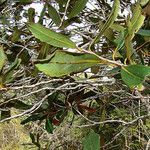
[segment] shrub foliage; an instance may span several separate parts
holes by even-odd
[[[50,134],[54,133],[64,122],[70,127],[82,128],[89,129],[87,134],[80,142],[84,150],[109,149],[134,149],[150,149],[150,135],[150,120],[149,122],[150,110],[149,98],[150,90],[150,61],[149,57],[150,43],[150,4],[149,0],[130,1],[116,0],[112,1],[102,0],[58,0],[36,1],[29,0],[11,1],[4,0],[0,2],[0,99],[1,123],[19,117],[23,117],[21,124],[24,125],[33,122],[40,124],[45,124],[44,129]],[[31,141],[40,149],[41,147],[39,137],[35,139],[34,134],[30,133]],[[66,118],[73,112],[71,121],[67,123]],[[11,115],[12,108],[17,110],[18,114]],[[76,118],[81,120],[76,122]]]

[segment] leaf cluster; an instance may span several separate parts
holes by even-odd
[[[21,122],[22,125],[32,122],[41,124],[45,124],[44,129],[51,134],[61,125],[71,110],[74,115],[71,124],[73,125],[77,116],[82,116],[81,122],[81,126],[88,126],[91,130],[83,140],[83,149],[89,150],[116,145],[117,149],[130,147],[141,148],[147,140],[149,132],[142,131],[148,126],[146,117],[149,117],[149,107],[147,102],[147,98],[150,93],[150,66],[149,52],[150,46],[150,19],[149,15],[150,2],[143,3],[143,1],[134,2],[118,0],[111,2],[104,0],[99,1],[83,0],[63,0],[44,1],[40,3],[39,7],[42,7],[42,11],[38,12],[32,6],[33,2],[30,0],[23,0],[12,3],[8,1],[0,3],[0,36],[0,96],[1,122],[22,116],[30,115]],[[30,132],[31,142],[41,149],[39,138],[35,139],[34,135]],[[15,116],[11,116],[11,108],[24,111]],[[139,127],[134,120],[136,116],[140,117],[145,116]],[[144,132],[139,136],[143,138],[143,143],[136,143],[138,140],[138,133]],[[131,10],[127,14],[127,6]],[[133,134],[128,136],[127,131]],[[112,121],[107,123],[108,119]],[[38,5],[37,1],[34,5]],[[8,3],[8,7],[4,6]],[[132,139],[130,143],[128,139]]]

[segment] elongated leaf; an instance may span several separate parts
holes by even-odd
[[[12,107],[17,109],[24,110],[31,108],[31,105],[29,105],[19,100],[13,100],[15,101],[11,101],[7,103],[0,103],[0,108],[5,108],[5,107],[9,108],[13,108]]]
[[[118,40],[115,40],[120,42],[118,43],[117,44],[117,48],[116,48],[114,53],[113,55],[115,58],[117,53],[118,55],[118,50],[124,47],[125,45],[126,52],[126,56],[130,62],[131,63],[132,63],[132,59],[131,57],[134,51],[132,41],[133,37],[134,39],[135,33],[137,33],[139,29],[140,29],[144,22],[145,16],[142,15],[142,11],[141,7],[138,2],[134,7],[133,11],[133,15],[131,19],[130,20],[130,15],[128,16],[127,23],[127,28],[123,30],[121,34],[116,39]],[[119,41],[118,39],[119,37]]]
[[[12,107],[17,109],[24,110],[31,108],[31,105],[29,105],[21,101],[17,100],[11,102],[9,103],[13,106]]]
[[[33,122],[38,120],[42,120],[45,119],[46,116],[41,113],[37,113],[39,114],[34,114],[31,116],[30,116],[24,120],[22,121],[21,122],[22,126],[23,125],[27,123],[32,121]]]
[[[100,30],[96,37],[95,37],[90,45],[89,50],[93,44],[99,40],[99,39],[110,26],[111,28],[111,26],[114,22],[118,15],[120,4],[120,0],[114,0],[114,2],[111,14],[110,15],[102,27],[100,27]]]
[[[27,4],[32,2],[32,0],[20,0],[19,2],[23,4]]]
[[[60,51],[56,51],[55,55],[53,57],[50,61],[49,63],[43,64],[37,64],[36,66],[38,69],[39,70],[52,77],[57,77],[67,75],[71,73],[73,73],[77,72],[82,71],[92,66],[96,65],[100,63],[105,63],[98,58],[94,55],[91,54],[75,53]]]
[[[110,28],[119,32],[123,32],[125,28],[122,26],[116,23],[113,23],[110,27]]]
[[[13,75],[14,71],[18,66],[19,68],[20,62],[21,64],[21,59],[16,58],[15,60],[9,68],[4,74],[2,79],[3,81],[3,83],[7,83],[11,82],[14,78]]]
[[[109,28],[105,30],[107,31],[104,32],[104,36],[111,41],[115,40],[114,39],[114,34],[113,29]],[[103,21],[99,21],[99,26],[103,26],[104,24],[104,22]]]
[[[146,76],[150,75],[150,67],[141,65],[130,65],[126,67],[124,67],[122,68],[121,73],[122,80],[130,87],[133,88],[135,86],[142,84],[143,80],[144,81]]]
[[[136,33],[143,36],[150,36],[150,30],[147,30],[141,29]]]
[[[29,22],[34,22],[35,14],[35,9],[33,8],[29,8],[28,11],[28,18]]]
[[[131,35],[131,40],[133,38],[136,32],[140,29],[144,22],[145,18],[144,14],[143,16],[142,13],[142,9],[140,5],[138,4],[137,4],[133,12],[133,17],[131,19],[131,30],[129,26],[128,29],[129,27],[129,35]]]
[[[117,58],[118,57],[122,57],[120,53],[119,54],[119,50],[123,48],[124,46],[124,41],[125,43],[124,38],[126,34],[127,30],[123,30],[123,31],[119,33],[119,34],[114,41],[117,46],[114,52],[113,53],[113,59]]]
[[[84,146],[83,150],[100,150],[100,139],[99,135],[92,130],[91,130],[89,134],[84,138],[82,144],[83,142],[83,148]]]
[[[142,11],[141,6],[137,3],[133,11],[133,17],[130,19],[132,20],[127,22],[128,26],[127,30],[128,28],[128,33],[125,39],[126,54],[129,61],[132,62],[131,57],[133,53],[134,49],[133,51],[133,47],[132,40],[135,35],[136,32],[140,29],[144,22],[145,17],[146,16],[142,15]]]
[[[43,24],[43,22],[46,10],[47,6],[47,4],[45,3],[39,17],[38,23],[41,24]]]
[[[4,65],[7,58],[5,54],[2,46],[0,46],[0,71],[1,71]]]
[[[86,4],[88,1],[89,0],[77,0],[73,8],[72,7],[72,11],[69,13],[68,18],[72,18],[79,14],[84,8]]]
[[[41,41],[49,44],[53,46],[60,47],[75,48],[76,48],[76,46],[74,42],[73,42],[65,36],[60,34],[61,33],[57,33],[39,24],[35,23],[29,23],[28,26],[29,30],[31,31],[33,35]]]
[[[32,143],[35,143],[35,139],[34,134],[30,132],[30,137],[32,141]]]
[[[46,43],[43,43],[38,56],[38,59],[45,59],[47,56],[49,48],[50,50],[50,45]]]
[[[60,25],[61,21],[61,20],[60,16],[54,7],[49,4],[48,5],[48,13],[54,23],[58,26]]]
[[[46,129],[48,133],[53,133],[54,127],[53,129],[52,121],[51,123],[50,119],[46,119],[45,128]]]

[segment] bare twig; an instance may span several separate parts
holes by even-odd
[[[62,16],[61,22],[59,26],[59,29],[61,27],[67,13],[67,10],[69,6],[70,0],[68,0],[66,4],[66,5],[63,17]]]
[[[44,96],[46,97],[42,98],[43,99],[33,105],[31,108],[19,114],[6,118],[2,120],[0,120],[0,123],[2,123],[9,120],[24,116],[28,115],[32,113],[38,109],[42,104],[45,100],[46,99],[55,92],[61,89],[66,86],[68,86],[68,83],[65,84],[58,87],[52,92]]]

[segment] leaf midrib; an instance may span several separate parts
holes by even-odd
[[[65,44],[66,45],[71,45],[70,47],[72,48],[74,44],[74,49],[76,46],[71,40],[67,42],[67,43],[61,40],[58,39],[60,38],[55,38],[55,35],[54,37],[50,36],[48,36],[50,35],[46,33],[41,30],[36,29],[36,27],[29,25],[31,29],[32,28],[37,31],[50,38],[57,41]],[[70,40],[65,37],[65,36],[64,37],[66,40]],[[54,33],[56,32],[52,31],[49,29],[50,32],[54,32]],[[72,42],[72,45],[70,43],[68,42]],[[55,33],[57,34],[59,33]],[[63,36],[62,34],[61,36]],[[44,28],[44,30],[45,30],[45,29]],[[47,28],[47,30],[48,30],[48,29]],[[34,34],[34,33],[33,32],[33,34]],[[58,36],[59,36],[60,35],[58,35]],[[68,43],[69,43],[70,44],[68,44]]]
[[[134,74],[130,72],[126,69],[123,67],[122,69],[132,76],[141,80],[142,80],[144,79],[140,77],[135,75]]]

